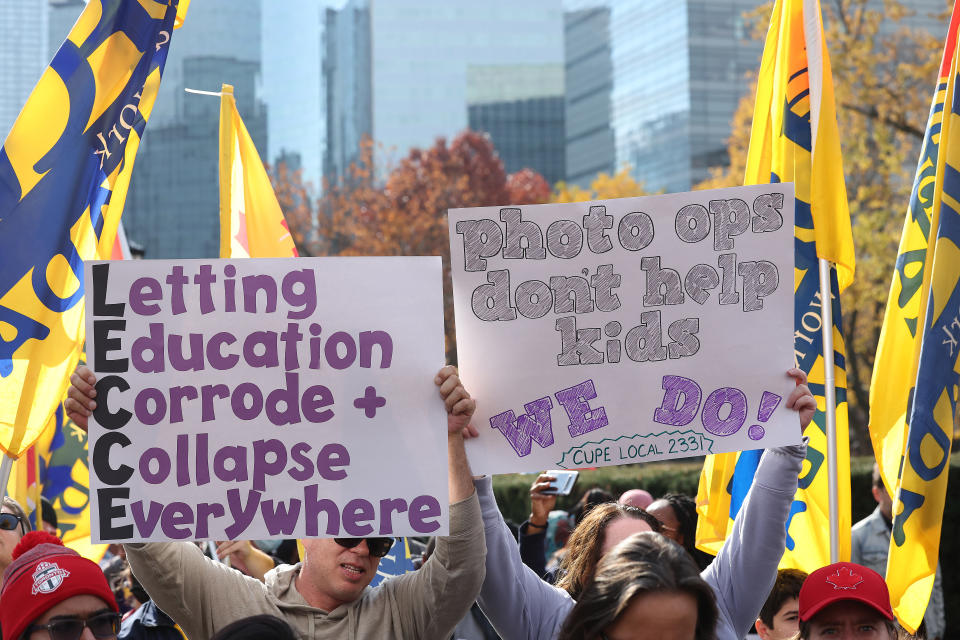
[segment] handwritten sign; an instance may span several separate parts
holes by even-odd
[[[89,262],[85,264],[88,354],[97,379],[97,406],[89,429],[93,537],[96,542],[297,537],[441,535],[447,531],[446,415],[432,378],[444,361],[440,258],[350,258]]]
[[[475,473],[529,472],[546,469],[603,466],[798,443],[800,436],[797,415],[783,407],[793,383],[784,373],[793,365],[793,274],[794,200],[792,184],[776,184],[598,202],[450,210],[449,215],[458,354],[461,376],[479,403],[475,422],[483,436],[469,443],[469,456]]]

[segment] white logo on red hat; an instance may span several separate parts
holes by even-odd
[[[841,567],[836,573],[831,575],[826,578],[826,582],[832,584],[835,590],[849,590],[856,589],[859,584],[863,582],[863,577],[859,574],[855,573],[850,569],[846,567]]]
[[[62,584],[65,578],[69,576],[70,572],[59,567],[56,563],[48,562],[40,562],[37,566],[33,574],[34,583],[32,589],[32,594],[35,595],[41,593],[49,594],[57,590]]]

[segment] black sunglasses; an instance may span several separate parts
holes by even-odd
[[[19,526],[21,530],[21,534],[26,534],[26,529],[22,521],[21,517],[15,514],[9,513],[0,513],[0,530],[4,530],[13,531]]]
[[[373,557],[383,558],[388,554],[394,543],[394,539],[388,537],[384,538],[334,538],[335,542],[343,548],[351,549],[359,545],[361,542],[366,541],[369,552]]]
[[[45,625],[34,625],[25,630],[26,636],[35,631],[43,629],[47,630],[51,640],[77,640],[81,637],[84,627],[89,628],[92,634],[97,638],[107,639],[115,637],[119,629],[121,614],[107,611],[96,614],[85,619],[77,617],[59,618]]]

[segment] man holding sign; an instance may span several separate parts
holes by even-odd
[[[449,492],[451,512],[450,536],[438,538],[433,556],[420,570],[389,580],[375,590],[368,589],[381,559],[392,547],[393,538],[344,538],[303,540],[306,557],[297,566],[282,566],[267,574],[265,584],[207,558],[191,543],[124,544],[128,560],[152,599],[180,625],[190,639],[208,638],[225,625],[251,615],[264,613],[284,618],[305,638],[396,638],[447,637],[472,606],[483,580],[485,547],[476,495],[464,448],[464,436],[476,435],[469,423],[477,404],[464,388],[453,366],[441,368],[435,379],[448,413]],[[87,419],[96,408],[96,378],[86,366],[80,366],[72,377],[66,405],[68,414],[80,427],[87,427]]]
[[[235,620],[260,613],[283,617],[304,638],[378,637],[414,638],[447,636],[472,605],[482,581],[485,549],[479,508],[462,441],[476,406],[451,366],[427,381],[443,349],[439,258],[162,261],[86,264],[90,364],[74,373],[66,409],[80,426],[89,420],[94,538],[124,542],[131,568],[156,603],[194,640],[206,638]],[[194,545],[177,540],[295,537],[304,538],[304,562],[270,571],[262,583],[204,557]],[[434,557],[422,570],[367,588],[397,535],[440,535]],[[447,421],[446,464],[439,421]]]

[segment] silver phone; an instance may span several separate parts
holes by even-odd
[[[542,492],[543,494],[554,495],[569,495],[575,485],[579,472],[568,470],[547,470],[546,474],[555,478],[547,489]]]

